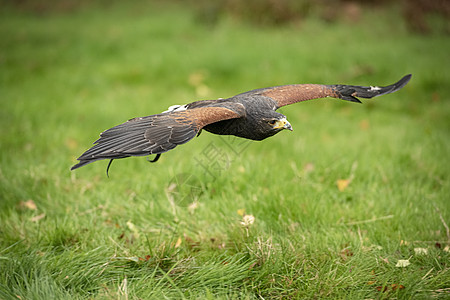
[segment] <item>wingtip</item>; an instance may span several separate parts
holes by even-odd
[[[72,171],[82,166],[80,166],[80,163],[79,163],[75,165],[70,168],[70,171]]]
[[[72,171],[81,167],[94,161],[80,160],[78,163],[73,166],[72,166],[70,170]]]
[[[404,87],[411,79],[412,78],[412,74],[407,74],[396,83],[394,84],[395,88],[395,91],[400,89]]]

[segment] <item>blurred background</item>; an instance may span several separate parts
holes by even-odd
[[[141,5],[146,2],[151,2],[166,5],[176,4],[194,8],[199,20],[212,25],[218,22],[220,18],[226,15],[258,25],[275,26],[298,23],[307,18],[314,17],[330,23],[341,21],[358,23],[363,17],[363,10],[396,10],[398,17],[402,19],[410,31],[425,34],[429,34],[435,31],[441,31],[449,35],[448,19],[450,15],[450,5],[448,1],[442,0],[322,0],[315,1],[305,0],[250,0],[246,1],[234,0],[221,0],[211,1],[201,0],[197,1],[185,0],[187,1],[177,0],[162,1],[155,0],[151,1],[137,1]],[[12,1],[2,0],[3,5],[20,9],[34,14],[43,15],[56,12],[67,13],[86,8],[96,4],[106,8],[120,1],[90,0],[65,0],[61,1],[51,0],[24,0]]]

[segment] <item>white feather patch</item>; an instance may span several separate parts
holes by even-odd
[[[183,111],[187,109],[187,105],[174,105],[170,106],[167,110],[162,112],[162,113],[166,113],[178,111]]]

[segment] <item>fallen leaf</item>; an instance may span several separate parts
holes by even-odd
[[[201,85],[196,86],[196,92],[197,96],[201,97],[205,97],[210,94],[210,90],[209,87],[204,84],[199,84]]]
[[[400,284],[392,284],[391,287],[393,291],[394,289],[394,291],[398,289],[403,289],[406,287]]]
[[[205,79],[206,75],[204,70],[198,70],[194,72],[193,72],[190,74],[189,75],[188,81],[190,85],[194,86],[198,86],[202,84]]]
[[[182,241],[181,237],[179,237],[175,245],[175,248],[181,247],[180,246],[182,242]]]
[[[428,249],[424,248],[414,248],[414,251],[416,255],[427,255],[428,253]]]
[[[406,267],[410,265],[411,264],[409,260],[409,259],[407,260],[398,260],[397,265],[396,263],[396,267]]]
[[[450,252],[450,247],[448,244],[443,250],[446,252]]]
[[[249,267],[249,270],[253,269],[257,264],[257,262],[252,263]]]
[[[130,261],[138,263],[140,260],[140,258],[138,257],[117,257],[118,260],[123,259],[127,261]]]
[[[37,210],[37,207],[34,201],[30,199],[24,202],[20,202],[20,206],[24,207],[31,210]]]
[[[381,256],[380,255],[380,259],[384,262],[388,264],[389,264],[388,258],[384,258]]]
[[[352,251],[348,248],[345,248],[340,251],[340,255],[342,259],[347,260],[348,258],[353,256],[354,255]]]
[[[340,191],[342,192],[343,191],[347,188],[350,183],[350,180],[348,179],[338,179],[336,183],[339,190]]]
[[[365,130],[366,130],[370,128],[370,124],[368,120],[365,119],[361,121],[360,120],[359,127],[360,125],[360,129]]]
[[[134,238],[138,238],[139,236],[139,232],[135,225],[130,221],[126,221],[128,222],[126,223],[129,229],[132,231],[133,235]]]
[[[243,217],[243,221],[241,221],[241,225],[245,226],[246,227],[250,226],[251,225],[255,222],[255,217],[252,215],[244,215]]]
[[[376,288],[377,290],[382,292],[386,292],[388,288],[387,286],[377,286]]]
[[[398,289],[403,289],[406,287],[400,284],[391,284],[389,287],[388,285],[382,286],[378,286],[375,288],[379,291],[384,293],[385,292],[389,290],[389,288],[393,291],[397,290]]]
[[[33,222],[37,222],[42,219],[46,216],[45,213],[42,213],[42,214],[32,217],[31,220]]]
[[[177,186],[177,184],[173,182],[171,183],[170,183],[168,187],[166,189],[167,192],[170,193],[174,192],[176,190]]]
[[[313,169],[315,168],[314,164],[310,162],[311,163],[306,163],[303,168],[303,169],[305,173],[309,173],[315,170]]]
[[[72,138],[68,138],[65,140],[65,144],[68,149],[73,150],[77,148],[78,147],[78,143],[77,140],[76,140]]]
[[[147,255],[143,258],[139,257],[139,261],[147,261],[152,257],[149,255]]]
[[[192,203],[188,205],[188,210],[190,214],[193,214],[198,207],[199,207],[199,202],[197,201],[196,201],[192,202]]]
[[[201,244],[198,242],[196,242],[186,234],[184,232],[184,238],[186,243],[188,247],[192,249],[192,248],[196,248]]]

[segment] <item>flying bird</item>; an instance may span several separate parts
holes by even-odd
[[[280,107],[307,100],[330,97],[360,103],[359,98],[371,98],[395,92],[404,87],[409,81],[412,75],[408,74],[394,84],[382,87],[376,86],[333,85],[311,84],[296,84],[257,89],[242,93],[226,99],[196,101],[188,104],[171,106],[167,111],[153,115],[135,118],[102,132],[92,147],[85,152],[76,160],[80,161],[70,169],[73,170],[98,160],[109,159],[107,174],[112,161],[115,159],[156,154],[156,158],[150,162],[156,162],[162,154],[174,148],[191,140],[203,130],[220,135],[232,135],[247,139],[261,141],[276,134],[285,129],[292,131],[292,127],[285,116],[277,111]]]

